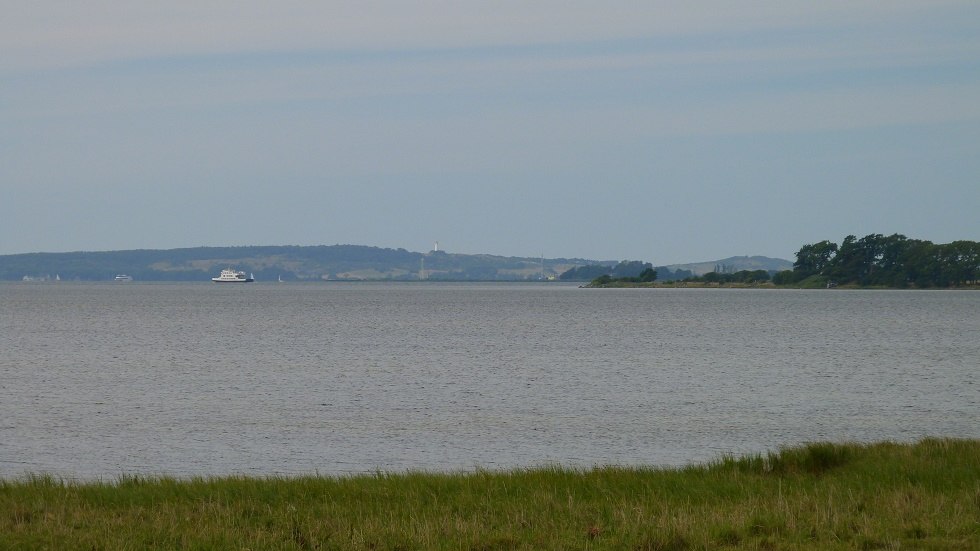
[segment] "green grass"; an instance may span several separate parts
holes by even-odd
[[[412,473],[349,477],[175,479],[127,476],[111,483],[74,483],[43,475],[0,482],[0,549],[326,549],[389,550],[606,549],[647,550],[732,549],[980,549],[980,441],[931,439],[914,444],[814,444],[760,456],[722,458],[710,465],[675,469],[637,468],[549,469],[445,474]]]

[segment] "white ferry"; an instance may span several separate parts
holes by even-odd
[[[128,282],[133,281],[133,277],[125,274],[119,274],[114,277],[114,281],[119,282]]]
[[[232,269],[224,269],[218,277],[212,278],[212,281],[221,283],[225,282],[234,283],[246,283],[254,281],[254,275],[250,274],[247,278],[244,271],[236,271]]]

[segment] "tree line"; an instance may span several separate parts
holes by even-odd
[[[592,264],[574,267],[560,274],[559,279],[563,281],[593,281],[602,278],[600,284],[614,281],[633,282],[674,281],[694,277],[693,271],[683,269],[672,270],[666,266],[654,267],[651,263],[635,260],[624,260],[615,265],[607,264]]]
[[[914,239],[898,234],[887,236],[880,234],[871,234],[859,239],[849,234],[840,245],[827,240],[805,245],[797,252],[793,270],[778,273],[772,278],[775,284],[792,284],[802,282],[809,279],[811,283],[824,281],[828,284],[872,286],[938,288],[976,284],[980,273],[980,242],[962,240],[944,244],[935,244],[929,241]]]
[[[607,276],[610,280],[614,279],[631,278],[638,277],[641,272],[654,269],[650,263],[636,260],[624,260],[614,265],[593,264],[575,267],[568,270],[559,275],[559,279],[566,281],[588,281],[605,276]]]

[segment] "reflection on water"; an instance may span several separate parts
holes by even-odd
[[[980,344],[980,293],[949,291],[593,290],[549,284],[258,284],[232,287],[206,284],[8,284],[0,284],[0,477],[43,471],[88,479],[135,473],[189,475],[202,474],[347,473],[380,470],[506,468],[558,463],[566,465],[633,464],[676,465],[815,440],[912,440],[927,436],[980,437],[980,393],[976,381]]]

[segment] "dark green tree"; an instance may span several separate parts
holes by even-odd
[[[595,286],[600,286],[605,285],[610,283],[613,279],[609,274],[605,274],[596,278],[591,281],[590,285]]]
[[[639,276],[642,271],[653,268],[652,264],[639,261],[634,261],[624,260],[620,262],[612,269],[611,274],[612,278],[634,278]]]
[[[838,250],[837,244],[825,240],[817,243],[804,245],[796,254],[797,261],[794,264],[794,270],[799,280],[816,274],[825,275],[824,273],[830,263],[834,258]]]
[[[865,254],[855,235],[848,235],[844,239],[838,249],[837,253],[825,269],[823,274],[836,281],[841,282],[847,282],[856,281],[863,270]]]
[[[638,279],[641,282],[652,282],[656,281],[658,273],[656,269],[650,268],[646,268],[639,274]]]
[[[945,267],[947,278],[952,284],[961,285],[977,281],[980,270],[980,243],[969,241],[956,241],[944,246],[941,255],[941,260]]]

